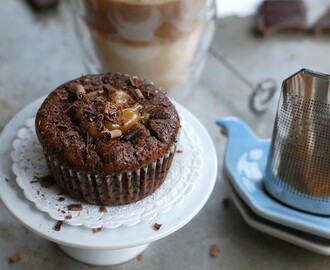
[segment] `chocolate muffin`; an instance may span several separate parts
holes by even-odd
[[[63,84],[50,93],[39,109],[36,116],[36,132],[43,149],[51,175],[62,189],[76,199],[92,204],[105,205],[117,205],[130,203],[140,200],[153,193],[163,182],[171,165],[175,150],[180,128],[180,122],[178,114],[172,103],[161,90],[151,83],[141,79],[127,75],[109,73],[105,74],[86,75]]]

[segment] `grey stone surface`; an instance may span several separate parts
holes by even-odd
[[[258,117],[249,110],[248,99],[252,90],[222,62],[209,55],[207,64],[200,82],[182,102],[205,125],[213,140],[217,151],[219,167],[219,174],[213,193],[205,206],[191,222],[175,233],[151,245],[145,252],[141,260],[135,259],[125,264],[111,267],[96,267],[83,264],[72,259],[59,250],[56,245],[35,235],[21,226],[0,203],[0,269],[78,269],[112,269],[116,270],[137,269],[155,269],[159,270],[178,269],[205,269],[209,270],[254,269],[329,269],[330,257],[319,255],[262,233],[248,226],[232,204],[227,208],[223,207],[222,202],[228,195],[222,181],[221,170],[226,139],[220,133],[215,123],[216,118],[233,115],[245,120],[260,137],[267,137],[271,135],[279,90],[269,106],[269,112]],[[29,8],[23,0],[0,1],[0,130],[4,127],[11,117],[22,108],[37,98],[48,93],[62,82],[78,76],[84,72],[77,44],[72,31],[69,14],[63,1],[57,9],[43,13],[36,13]],[[254,84],[266,78],[273,78],[279,87],[284,79],[302,68],[308,68],[330,74],[330,35],[316,37],[309,33],[277,33],[267,38],[257,37],[252,33],[255,17],[240,18],[231,17],[217,21],[215,38],[212,45],[235,70],[246,77]],[[307,4],[310,26],[329,4],[329,0],[308,0]],[[212,244],[220,245],[220,254],[214,258],[209,257],[209,249]],[[15,264],[8,264],[8,257],[17,252],[22,253],[22,259]],[[45,261],[46,256],[51,259]]]

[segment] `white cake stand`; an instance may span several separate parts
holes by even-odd
[[[149,244],[170,235],[184,226],[199,212],[209,198],[215,184],[217,171],[217,160],[214,145],[208,133],[201,123],[186,109],[178,104],[181,113],[189,124],[193,126],[197,135],[201,138],[202,156],[203,160],[199,176],[194,183],[194,189],[186,196],[181,204],[177,205],[167,213],[157,215],[152,221],[143,221],[133,226],[123,226],[112,229],[104,229],[97,233],[93,233],[91,229],[63,224],[61,231],[54,231],[55,221],[45,213],[38,210],[33,204],[25,198],[22,191],[16,183],[15,178],[11,170],[10,152],[12,151],[12,143],[18,130],[29,117],[33,117],[44,99],[42,97],[21,110],[6,126],[0,136],[1,143],[0,148],[0,197],[7,208],[25,227],[37,235],[55,243],[66,253],[72,257],[82,262],[94,265],[116,265],[131,260],[144,251]],[[159,230],[154,229],[154,223],[163,224]]]

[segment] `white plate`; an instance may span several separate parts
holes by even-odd
[[[240,196],[249,207],[258,215],[268,220],[299,230],[326,238],[330,239],[330,218],[325,216],[314,215],[291,208],[272,198],[269,194],[265,192],[263,185],[264,172],[266,167],[270,143],[270,139],[261,139],[256,137],[248,126],[240,120],[234,117],[228,117],[217,120],[217,124],[223,128],[228,135],[228,139],[224,161],[224,171]]]
[[[304,232],[279,224],[272,222],[261,217],[254,213],[244,202],[239,196],[230,182],[230,180],[223,176],[223,180],[235,205],[238,209],[244,220],[252,227],[260,231],[273,236],[280,239],[301,247],[320,254],[325,255],[330,255],[330,240],[328,239]]]
[[[55,220],[61,220],[68,224],[75,226],[84,226],[90,228],[114,228],[122,226],[133,226],[142,221],[148,221],[153,219],[161,213],[165,213],[172,210],[175,206],[183,202],[185,198],[193,189],[195,180],[199,178],[199,174],[202,164],[202,150],[200,144],[200,138],[196,136],[195,130],[185,118],[181,116],[181,134],[180,139],[177,144],[177,151],[181,152],[176,154],[173,159],[172,165],[164,182],[154,193],[139,201],[134,203],[118,206],[105,206],[106,212],[100,211],[98,205],[93,205],[81,202],[62,192],[57,185],[51,185],[48,187],[44,187],[37,181],[33,181],[39,176],[46,176],[50,174],[44,156],[43,151],[36,134],[35,127],[35,118],[29,118],[26,122],[25,126],[19,129],[17,136],[13,143],[13,151],[11,155],[13,162],[13,171],[16,176],[16,182],[23,189],[25,197],[29,200],[35,203],[36,208],[47,213]],[[67,209],[69,204],[78,204],[82,205],[82,211],[71,211]]]
[[[64,224],[60,231],[54,231],[55,222],[45,213],[40,211],[34,207],[33,203],[26,199],[22,191],[15,182],[15,177],[11,171],[11,165],[10,154],[12,150],[12,143],[16,136],[18,129],[23,126],[26,120],[31,117],[34,117],[44,98],[44,96],[26,107],[15,116],[6,126],[0,136],[1,145],[0,146],[0,196],[3,202],[11,213],[27,228],[38,235],[44,238],[64,246],[77,248],[96,249],[122,249],[134,247],[155,241],[164,237],[178,230],[190,221],[201,209],[208,199],[213,189],[216,180],[217,168],[217,161],[215,149],[212,141],[208,133],[202,124],[198,121],[196,117],[183,107],[178,105],[180,111],[182,115],[196,131],[196,135],[201,138],[202,157],[203,161],[198,179],[195,180],[194,187],[190,193],[186,196],[182,203],[173,208],[170,212],[158,215],[155,219],[148,221],[143,221],[133,226],[122,226],[118,228],[110,229],[105,229],[97,233],[92,233],[92,230],[81,226],[77,227]],[[152,227],[155,222],[162,224],[161,228],[157,231]]]

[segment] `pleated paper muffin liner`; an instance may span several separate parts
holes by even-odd
[[[74,198],[80,200],[84,201],[90,204],[105,205],[120,205],[135,202],[140,200],[151,194],[161,186],[165,179],[172,162],[176,149],[176,143],[174,143],[165,154],[155,160],[146,166],[141,167],[135,170],[121,173],[101,174],[88,173],[72,170],[62,165],[60,161],[54,156],[45,154],[47,164],[52,176],[60,187],[62,189]]]

